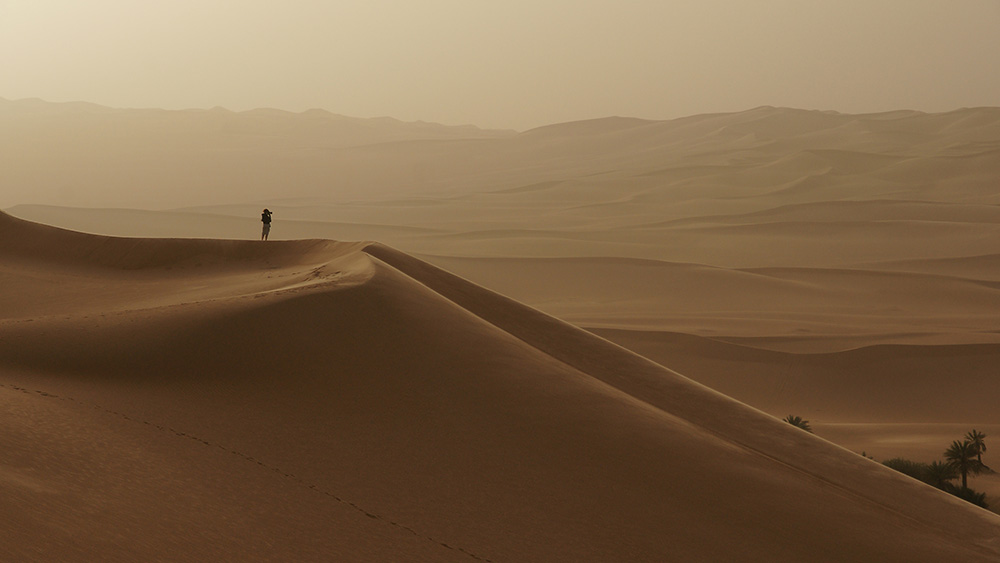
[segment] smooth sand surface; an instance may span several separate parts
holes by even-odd
[[[861,116],[760,107],[751,111],[658,122],[614,118],[508,133],[328,146],[322,156],[299,150],[287,198],[255,199],[267,182],[216,188],[206,206],[185,191],[157,195],[159,210],[122,208],[116,168],[76,176],[77,188],[96,194],[81,208],[18,204],[9,215],[95,234],[70,233],[3,216],[0,394],[18,416],[2,436],[11,461],[0,466],[14,519],[4,528],[28,535],[19,548],[42,559],[84,553],[92,560],[182,558],[346,560],[639,561],[938,561],[950,556],[997,561],[998,518],[903,477],[857,454],[931,461],[973,427],[1000,436],[996,369],[1000,347],[1000,109],[974,108],[943,114],[896,112]],[[222,131],[214,139],[235,160],[282,153],[272,140],[241,148]],[[969,483],[1000,507],[1000,477],[976,476]],[[163,183],[181,161],[149,141]],[[271,242],[258,243],[258,215],[265,205],[276,212]],[[819,439],[766,415],[809,418]],[[112,146],[99,162],[131,161]],[[274,114],[285,129],[304,117]],[[48,184],[34,176],[38,199],[43,204]]]
[[[307,241],[281,243],[110,238],[63,231],[0,215],[4,281],[0,389],[10,423],[2,430],[6,544],[16,558],[114,560],[228,559],[453,560],[536,561],[711,559],[790,561],[996,559],[1000,519],[752,409],[608,342],[385,246]]]

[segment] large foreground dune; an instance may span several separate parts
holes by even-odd
[[[0,399],[6,414],[0,433],[0,540],[10,560],[47,561],[225,560],[340,561],[995,561],[1000,559],[1000,518],[780,421],[607,341],[384,245],[313,240],[271,242],[116,238],[59,230],[0,214]]]

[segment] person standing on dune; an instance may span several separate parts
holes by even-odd
[[[266,241],[268,238],[270,229],[271,221],[271,216],[272,212],[265,208],[262,213],[261,220],[263,224],[261,239],[262,241]]]

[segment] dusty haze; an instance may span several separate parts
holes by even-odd
[[[928,463],[974,427],[989,437],[983,462],[996,467],[1000,428],[1000,123],[996,2],[837,2],[617,2],[293,2],[35,2],[0,0],[0,545],[17,561],[761,561],[996,561],[1000,555],[1000,517],[878,464],[897,455]],[[995,511],[1000,504],[1000,476],[970,477]],[[259,242],[263,207],[275,211],[270,242]],[[812,421],[815,436],[778,420],[791,413]]]
[[[921,0],[894,0],[805,3],[792,0],[685,2],[634,0],[620,2],[555,0],[490,3],[457,0],[350,2],[303,0],[286,5],[259,1],[216,0],[157,3],[104,0],[90,2],[7,0],[0,2],[0,97],[12,99],[35,97],[56,101],[84,100],[119,107],[205,108],[220,105],[237,111],[269,106],[297,111],[316,107],[359,117],[380,116],[521,130],[550,123],[614,115],[661,119],[771,105],[858,112],[910,109],[933,111],[998,104],[1000,36],[994,32],[1000,17],[1000,4],[990,0],[969,0],[958,4]]]

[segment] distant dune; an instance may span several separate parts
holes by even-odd
[[[790,426],[599,338],[385,246],[317,241],[273,242],[108,238],[58,230],[0,215],[0,275],[3,281],[0,357],[0,394],[9,416],[3,428],[4,546],[15,560],[222,560],[593,561],[734,560],[746,561],[945,560],[991,561],[1000,556],[996,517]]]
[[[510,137],[513,131],[489,131],[470,126],[451,127],[423,122],[408,123],[389,118],[361,119],[337,115],[321,110],[294,113],[272,109],[233,112],[220,108],[204,110],[117,109],[82,103],[54,104],[38,100],[0,100],[0,164],[6,172],[0,182],[0,206],[15,202],[161,207],[239,201],[268,197],[276,193],[301,196],[336,190],[356,194],[381,194],[397,186],[421,167],[404,154],[407,141],[420,141],[433,151],[435,144]],[[382,166],[370,151],[372,145],[403,158],[393,163],[402,169]]]
[[[471,203],[495,205],[498,221],[516,217],[523,206],[538,210],[598,204],[629,227],[699,214],[754,212],[781,204],[873,199],[1000,204],[995,187],[1000,150],[1000,108],[970,108],[944,114],[910,112],[858,115],[764,107],[738,113],[703,115],[667,121],[612,118],[549,126],[521,133],[379,119],[354,119],[317,110],[298,114],[267,109],[236,113],[221,109],[176,111],[111,109],[87,104],[49,104],[38,100],[0,101],[0,164],[6,172],[0,180],[1,207],[30,203],[94,207],[171,208],[280,200],[291,205],[340,204],[443,197],[446,209]],[[510,197],[512,188],[551,183],[551,188]]]

